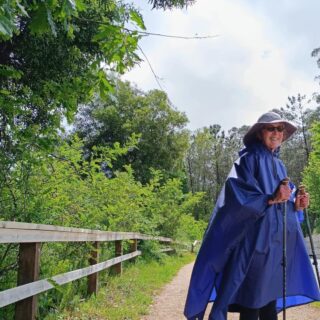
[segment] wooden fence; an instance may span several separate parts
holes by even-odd
[[[137,233],[125,232],[107,232],[94,230],[73,228],[36,224],[13,222],[6,222],[2,221],[0,224],[0,243],[20,243],[19,250],[18,274],[17,287],[0,292],[0,308],[10,304],[15,303],[15,320],[31,320],[35,319],[37,311],[37,294],[44,292],[53,288],[57,285],[61,285],[87,276],[89,294],[96,293],[98,288],[98,272],[104,270],[113,266],[116,273],[121,274],[122,270],[122,262],[128,260],[133,259],[141,254],[137,247],[139,240],[155,240],[160,242],[172,244],[172,239],[163,237],[154,237]],[[39,280],[40,258],[40,245],[45,242],[93,242],[93,248],[89,262],[89,266],[84,268],[57,275],[47,279]],[[115,257],[107,261],[99,262],[98,251],[100,242],[115,242]],[[123,254],[122,240],[130,241],[130,253]],[[168,247],[163,251],[170,251]]]

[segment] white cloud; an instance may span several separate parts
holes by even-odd
[[[142,41],[141,45],[157,75],[162,78],[161,85],[179,110],[185,111],[190,121],[190,128],[194,129],[216,123],[221,124],[225,130],[235,126],[253,123],[261,113],[275,107],[285,106],[287,96],[302,93],[310,94],[318,89],[313,77],[317,72],[316,65],[312,76],[311,59],[303,44],[308,43],[308,34],[301,33],[298,39],[287,35],[288,30],[276,28],[278,21],[273,25],[272,17],[268,11],[260,6],[255,7],[248,1],[199,0],[187,10],[159,11],[148,12],[145,5],[142,10],[148,31],[176,35],[220,35],[216,38],[203,40],[183,40],[158,37],[148,37]],[[143,63],[124,77],[136,83],[143,91],[158,87],[147,63]],[[281,6],[278,2],[278,15],[281,11]],[[296,12],[297,8],[291,7],[292,12]],[[274,28],[280,33],[275,35]],[[282,30],[285,36],[281,36]]]

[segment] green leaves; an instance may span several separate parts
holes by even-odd
[[[303,174],[303,183],[305,184],[310,195],[310,206],[309,215],[311,219],[311,227],[316,228],[319,233],[320,229],[320,216],[319,212],[320,200],[320,142],[320,122],[318,121],[313,124],[312,131],[312,147],[313,149],[310,156],[308,164],[305,168]]]
[[[0,33],[4,36],[11,37],[13,33],[13,31],[15,27],[13,22],[6,17],[7,16],[2,15],[1,17],[0,15]]]
[[[78,12],[84,10],[85,6],[80,0],[76,1],[70,0],[60,0],[42,1],[40,0],[24,5],[18,0],[7,0],[0,6],[0,35],[4,40],[13,37],[14,33],[18,33],[20,30],[18,29],[21,18],[22,17],[29,21],[29,27],[32,33],[36,35],[39,35],[51,32],[55,36],[57,36],[57,23],[63,23],[66,27],[67,30],[72,17],[77,16]]]
[[[15,2],[8,0],[6,0],[1,4],[0,9],[0,38],[7,39],[11,37],[12,37],[14,31],[16,31],[15,21],[16,21],[14,13],[15,6],[19,2]]]
[[[22,72],[13,68],[14,67],[4,65],[0,65],[0,78],[1,76],[13,79],[20,79],[22,75]]]
[[[30,24],[29,23],[29,28],[33,34],[37,34],[42,35],[40,34],[48,33],[51,29],[51,31],[55,36],[56,34],[55,26],[54,24],[52,16],[51,10],[47,7],[45,2],[40,2],[37,6],[36,10],[33,10],[32,18]]]
[[[158,111],[145,108],[146,103],[159,103],[162,109],[167,107],[165,95],[159,94],[145,100],[130,94],[127,102],[115,91],[114,72],[123,73],[140,61],[137,50],[140,37],[139,32],[127,30],[127,26],[131,25],[140,30],[146,30],[142,16],[135,8],[120,1],[44,0],[0,0],[0,179],[0,205],[1,219],[119,231],[136,231],[167,236],[166,232],[174,235],[179,225],[179,217],[184,214],[192,201],[187,200],[184,207],[184,198],[181,194],[181,184],[175,180],[162,185],[161,175],[155,170],[153,174],[153,181],[144,185],[136,179],[133,165],[135,153],[146,146],[147,154],[153,154],[153,158],[180,160],[185,140],[183,133],[177,144],[173,133],[175,125],[165,117],[160,117],[158,128],[153,118]],[[80,105],[88,105],[93,97],[103,98],[111,107],[100,115],[109,121],[107,125],[116,128],[120,126],[122,130],[115,130],[109,144],[91,147],[90,151],[77,136],[65,136],[65,120],[71,126]],[[54,292],[42,296],[47,302],[41,305],[41,313],[45,307],[52,308],[53,302],[64,296],[62,303],[69,303],[68,292]],[[49,257],[45,266],[53,271],[78,264],[72,260],[53,266],[51,249],[44,245],[44,257]],[[77,244],[71,244],[69,249],[63,249],[61,244],[53,244],[58,250],[57,258],[77,256]],[[186,118],[166,111],[162,112],[172,118],[180,129]],[[143,166],[144,173],[149,170],[150,161],[141,157],[138,166]],[[154,150],[167,139],[166,151],[158,155]],[[16,251],[10,250],[10,265],[15,265]],[[124,108],[132,108],[118,113],[118,106],[121,102]],[[180,152],[170,154],[169,145]],[[154,135],[164,139],[155,143]],[[170,226],[170,219],[177,222],[174,226]],[[171,172],[177,172],[177,166],[173,166]],[[143,135],[139,133],[145,126],[146,130]],[[137,121],[131,118],[131,114],[138,117]],[[167,216],[161,213],[171,210]],[[163,125],[168,125],[165,130],[161,131]],[[168,199],[167,207],[162,203]],[[148,131],[153,133],[148,139]],[[1,256],[6,255],[2,249]],[[147,117],[143,118],[144,111]]]
[[[109,79],[108,80],[106,72],[102,69],[101,68],[98,72],[99,82],[99,89],[100,97],[103,99],[107,99],[109,93],[114,91],[114,89],[113,85]]]
[[[74,11],[75,9],[76,11],[76,2],[72,0],[67,0],[65,3],[68,5],[66,6],[70,8],[70,12]]]
[[[127,69],[131,67],[136,63],[140,61],[140,58],[134,54],[134,51],[137,50],[138,41],[141,37],[135,32],[128,32],[124,30],[122,26],[118,26],[109,24],[106,21],[104,24],[100,25],[98,33],[94,36],[93,40],[97,42],[104,54],[103,61],[113,70],[119,73],[124,73]]]
[[[29,17],[29,16],[24,6],[22,6],[20,2],[17,0],[16,1],[17,7],[18,7],[23,16],[28,17]]]
[[[193,4],[196,1],[194,0],[149,0],[148,2],[152,4],[153,8],[162,9],[171,9],[175,7],[181,8],[186,7]]]
[[[131,20],[136,23],[137,26],[143,30],[146,30],[146,28],[144,24],[143,18],[139,11],[136,10],[132,8],[132,9],[129,10]]]
[[[65,117],[71,122],[80,104],[86,103],[94,96],[98,95],[104,99],[108,99],[113,90],[112,72],[123,73],[141,60],[136,53],[140,37],[136,31],[130,32],[124,27],[131,22],[139,28],[145,28],[142,17],[138,11],[131,5],[124,4],[111,0],[106,2],[92,1],[88,7],[82,0],[35,0],[30,3],[23,0],[5,0],[0,8],[0,39],[5,40],[0,43],[1,54],[0,65],[0,104],[10,105],[14,116],[6,115],[2,109],[3,116],[0,120],[0,127],[6,127],[1,122],[8,122],[7,146],[11,145],[10,152],[14,154],[14,146],[18,144],[20,131],[27,130],[28,126],[36,125],[38,129],[37,135],[46,136],[54,135],[61,127],[61,121]],[[26,110],[19,116],[21,109]]]
[[[69,31],[72,26],[72,18],[78,16],[78,11],[84,10],[85,7],[83,6],[82,2],[78,2],[80,6],[77,6],[77,3],[72,0],[66,0],[62,1],[55,0],[51,1],[40,1],[31,6],[31,17],[29,27],[32,33],[36,35],[41,35],[46,33],[50,33],[56,37],[57,35],[57,30],[61,23],[64,27],[64,31]]]
[[[105,145],[110,146],[115,142],[119,142],[123,145],[133,133],[140,135],[136,149],[131,150],[128,154],[123,157],[119,158],[114,167],[121,170],[124,163],[131,163],[136,178],[143,183],[149,181],[151,177],[150,168],[158,169],[163,171],[165,175],[165,179],[169,177],[178,177],[183,170],[183,158],[188,146],[188,134],[184,127],[186,125],[187,119],[184,114],[172,108],[168,102],[166,93],[156,90],[145,93],[140,91],[129,84],[118,81],[116,83],[117,90],[112,93],[112,97],[107,95],[104,101],[98,99],[82,110],[79,118],[85,121],[78,120],[76,124],[79,133],[86,141],[89,149],[93,146]]]

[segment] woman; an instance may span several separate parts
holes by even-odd
[[[283,222],[282,217],[285,201],[287,210],[287,265],[286,306],[288,307],[320,300],[319,290],[305,246],[296,211],[308,207],[308,194],[296,197],[293,184],[286,185],[281,183],[287,176],[286,170],[278,156],[281,143],[286,140],[296,131],[296,127],[272,111],[262,115],[244,136],[245,149],[240,152],[240,157],[234,164],[217,201],[192,273],[185,309],[185,315],[189,320],[202,319],[208,302],[214,301],[209,320],[227,320],[227,311],[240,312],[240,320],[275,320],[282,306],[283,274],[282,260],[283,246]]]

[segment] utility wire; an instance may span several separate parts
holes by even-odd
[[[179,39],[187,40],[191,40],[195,39],[197,40],[210,39],[219,37],[219,35],[195,36],[185,36],[171,35],[158,33],[143,31],[138,30],[134,29],[134,30],[127,28],[123,26],[116,26],[104,21],[98,21],[93,19],[89,19],[81,18],[77,17],[78,20],[82,20],[83,21],[96,23],[102,25],[108,25],[112,26],[117,27],[125,31],[132,33],[137,33],[144,36],[154,36]],[[166,91],[162,88],[160,81],[159,83],[159,78],[156,74],[147,56],[139,45],[137,45],[142,54],[145,58],[152,73],[159,87],[162,91]],[[169,98],[168,96],[168,100],[171,105],[173,105]]]
[[[150,69],[153,74],[156,81],[158,85],[162,91],[165,91],[162,87],[159,81],[159,77],[156,74],[148,58],[140,46],[138,44],[138,47],[141,52],[145,58],[148,64]]]
[[[148,58],[140,46],[138,44],[138,47],[141,52],[145,58],[154,77],[161,91],[167,92],[162,88],[162,87],[159,81],[160,77],[157,76]],[[170,99],[168,95],[168,93],[166,93],[167,97],[167,99],[169,103],[173,108],[174,106],[174,105]]]
[[[92,19],[81,18],[77,17],[76,19],[83,21],[95,23],[102,25],[107,25],[117,27],[131,33],[135,32],[145,36],[156,36],[170,38],[182,39],[187,40],[198,39],[198,40],[214,38],[219,37],[219,35],[215,35],[197,36],[199,35],[193,36],[185,36],[173,35],[157,33],[152,32],[142,31],[135,29],[130,29],[123,26],[115,25],[112,24],[105,21],[99,21]]]
[[[196,39],[200,40],[203,39],[208,39],[215,38],[219,37],[219,35],[215,35],[199,36],[184,36],[172,35],[157,33],[142,31],[137,30],[133,30],[126,28],[122,28],[125,30],[129,32],[136,32],[143,35],[148,36],[157,36],[161,37],[174,38],[187,40]]]

